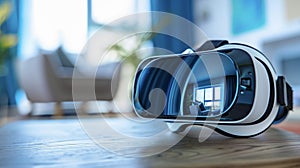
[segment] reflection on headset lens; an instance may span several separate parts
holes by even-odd
[[[173,117],[216,117],[221,115],[231,107],[234,101],[238,89],[237,86],[238,72],[235,64],[233,60],[225,54],[221,53],[211,53],[207,54],[203,53],[200,55],[195,55],[197,54],[168,57],[160,57],[148,63],[143,69],[138,72],[138,78],[135,89],[138,95],[138,99],[135,103],[135,107],[139,107],[143,110],[136,110],[139,114],[145,117],[160,117],[164,118]],[[160,92],[155,93],[151,91],[159,89],[164,93],[164,97]]]
[[[223,54],[218,54],[214,54],[206,55],[199,56],[192,68],[192,71],[188,81],[185,87],[185,92],[183,100],[181,104],[182,108],[181,115],[186,116],[214,117],[222,114],[228,110],[232,104],[237,90],[237,71],[234,62],[230,58]]]

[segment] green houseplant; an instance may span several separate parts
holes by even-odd
[[[17,38],[16,35],[12,34],[4,34],[0,29],[0,75],[4,73],[4,63],[9,54],[9,49],[14,46],[15,46],[17,42]],[[6,2],[0,5],[0,28],[2,25],[6,20],[9,16],[11,11],[11,4],[7,2]]]
[[[109,51],[114,52],[119,60],[122,61],[122,74],[120,87],[116,100],[116,104],[124,110],[129,112],[133,112],[133,110],[130,104],[131,98],[131,89],[133,81],[134,73],[139,64],[143,58],[148,56],[152,53],[146,53],[148,52],[141,51],[147,42],[148,42],[152,39],[155,34],[156,33],[149,32],[145,32],[147,33],[142,33],[134,35],[129,38],[119,42],[113,45],[108,48]],[[131,39],[132,41],[131,45],[127,45]]]
[[[141,34],[137,35],[136,34],[136,39],[135,46],[132,48],[128,49],[125,43],[120,42],[113,45],[110,49],[111,51],[115,51],[120,59],[129,64],[130,64],[135,70],[142,59],[142,58],[140,55],[139,51],[145,43],[146,42],[152,39],[155,35],[155,33],[149,32]]]
[[[7,2],[5,2],[0,5],[0,28],[1,26],[0,33],[0,127],[6,121],[7,109],[5,108],[7,104],[8,100],[7,94],[6,91],[6,76],[9,74],[6,74],[5,67],[4,63],[7,58],[9,55],[9,49],[14,46],[15,46],[17,42],[17,38],[15,35],[11,34],[4,34],[2,31],[2,26],[9,16],[11,9],[11,4]]]

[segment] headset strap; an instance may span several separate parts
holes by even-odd
[[[208,41],[207,41],[202,45],[195,50],[196,52],[203,51],[211,50],[227,44],[228,44],[230,43],[226,40],[210,40]]]
[[[279,76],[277,80],[277,100],[280,105],[284,107],[288,110],[293,110],[293,91],[290,85],[288,84],[283,76]]]
[[[283,76],[279,76],[277,80],[277,101],[279,104],[279,105],[284,107],[287,111],[292,110],[293,110],[293,91],[290,85],[288,84]],[[230,43],[226,40],[208,40],[210,41],[206,41],[205,43],[195,50],[196,52],[201,51],[213,50],[214,49],[224,45],[228,44]]]

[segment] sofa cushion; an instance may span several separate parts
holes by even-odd
[[[65,67],[72,67],[73,69],[74,65],[70,60],[67,54],[63,51],[62,47],[58,47],[55,51],[55,55],[56,53],[59,58],[61,62],[61,65]]]

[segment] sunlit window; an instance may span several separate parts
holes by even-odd
[[[100,24],[106,24],[115,20],[123,16],[130,15],[128,14],[133,14],[136,10],[136,0],[92,0],[92,18],[94,22],[96,22]]]
[[[22,21],[21,28],[20,48],[19,52],[22,57],[30,57],[35,55],[39,49],[46,50],[53,50],[62,45],[66,51],[74,53],[79,53],[82,49],[88,39],[88,34],[93,34],[89,31],[92,29],[97,30],[102,25],[110,22],[123,16],[139,12],[148,11],[150,10],[149,0],[89,0],[91,1],[83,0],[29,0],[25,2],[21,1],[22,5],[21,16],[23,16]],[[92,24],[88,25],[88,20],[92,20]],[[87,17],[91,15],[91,19]],[[87,13],[91,11],[90,15]],[[88,8],[89,4],[91,8]]]
[[[150,9],[150,1],[148,0],[112,0],[106,1],[108,0],[91,0],[91,16],[92,26],[99,25],[103,25],[108,24],[112,22],[125,16],[141,12],[148,12]],[[149,23],[145,23],[143,24],[147,24]],[[134,23],[137,24],[139,23]]]
[[[22,10],[24,18],[22,18],[22,29],[21,27],[23,41],[22,39],[21,44],[21,55],[29,55],[33,56],[37,49],[49,50],[57,49],[56,48],[61,45],[69,52],[80,52],[86,41],[87,35],[87,5],[86,0],[62,0],[29,0],[23,3]]]
[[[213,86],[211,87],[205,87],[207,88],[200,87],[195,89],[195,101],[201,103],[203,103],[206,108],[210,110],[219,110],[220,108],[220,104],[222,100],[221,99],[222,95],[221,88],[223,87],[219,86]]]
[[[58,45],[63,45],[65,49],[71,52],[79,52],[82,48],[86,40],[87,30],[87,5],[86,1],[82,0],[62,0],[32,0],[32,19],[31,17],[32,25],[32,34],[35,41],[38,46],[43,49],[55,49]]]

